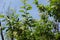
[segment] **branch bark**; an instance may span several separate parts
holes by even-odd
[[[0,21],[1,32],[1,36],[2,40],[4,40],[3,31],[2,30],[1,23]]]

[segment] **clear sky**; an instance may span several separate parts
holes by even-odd
[[[7,10],[9,6],[10,6],[10,7],[15,9],[17,13],[22,14],[18,11],[20,10],[20,6],[22,6],[22,2],[21,4],[20,0],[0,0],[0,13],[3,12],[5,13]],[[33,0],[28,0],[28,3],[32,5],[31,6],[34,8],[30,11],[29,11],[31,15],[35,18],[39,18],[38,15],[37,9],[35,5],[31,3],[33,3]],[[45,5],[48,4],[46,0],[39,0],[39,3],[41,3]],[[35,15],[32,15],[33,14]]]
[[[4,13],[7,11],[9,10],[7,10],[9,6],[12,8],[14,8],[16,11],[16,13],[21,14],[19,11],[20,10],[20,6],[24,5],[19,1],[21,0],[0,0],[0,13],[6,14]],[[39,18],[37,9],[35,5],[31,3],[33,3],[33,0],[28,0],[28,3],[32,5],[31,6],[34,8],[30,11],[29,10],[30,13],[33,17],[34,18],[38,19]],[[39,0],[39,3],[41,3],[45,5],[47,5],[48,4],[46,0]],[[1,36],[0,39],[1,40]]]

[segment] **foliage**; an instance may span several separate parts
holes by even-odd
[[[0,14],[0,18],[4,18],[4,15]]]
[[[57,19],[59,23],[60,21],[60,10],[59,12],[60,8],[60,1],[58,0],[49,0],[50,4],[46,6],[42,5],[44,4],[39,4],[38,0],[34,0],[34,3],[38,9],[39,13],[40,19],[37,20],[32,17],[28,11],[31,10],[32,10],[32,6],[26,2],[28,2],[28,0],[21,0],[24,5],[20,7],[22,9],[18,11],[22,13],[21,17],[22,15],[22,19],[20,21],[21,16],[20,18],[19,14],[16,13],[15,10],[12,10],[11,13],[13,14],[7,15],[0,15],[0,18],[5,18],[1,21],[6,22],[6,26],[4,29],[4,26],[2,30],[5,30],[6,28],[6,35],[12,40],[16,40],[14,39],[19,40],[59,40],[60,38],[60,31],[59,30],[54,32],[54,30],[55,30],[59,27],[57,26],[58,27],[54,26],[57,24],[53,24],[55,23],[51,21],[50,22],[49,17],[54,17],[55,20],[53,21],[57,22]]]

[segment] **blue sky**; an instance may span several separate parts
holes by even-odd
[[[20,10],[20,6],[22,6],[22,2],[19,1],[21,0],[0,0],[0,13],[3,12],[5,13],[10,5],[11,8],[14,8],[18,14],[22,14],[18,11]],[[34,8],[30,11],[29,11],[32,16],[37,19],[39,18],[37,9],[35,5],[31,3],[33,3],[33,0],[28,0],[28,3],[32,5],[31,6]],[[41,3],[45,5],[48,4],[46,0],[39,0],[39,3]],[[33,16],[33,14],[34,14],[34,15]]]
[[[0,13],[6,14],[4,13],[7,11],[9,10],[7,10],[10,5],[10,8],[14,8],[16,11],[16,13],[21,14],[19,11],[20,10],[20,6],[24,5],[22,4],[23,3],[19,1],[21,0],[0,0]],[[38,10],[34,4],[32,4],[33,2],[33,0],[28,0],[28,3],[31,4],[32,8],[33,6],[32,10],[29,11],[29,12],[33,17],[34,18],[38,19],[39,18],[38,14]],[[39,0],[39,3],[41,3],[45,5],[47,5],[48,4],[46,0]],[[0,39],[1,40],[1,36]]]

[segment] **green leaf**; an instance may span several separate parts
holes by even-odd
[[[27,8],[27,10],[31,10],[33,8],[31,6]]]
[[[38,0],[36,0],[32,3],[36,3],[34,4],[38,5]]]
[[[29,4],[27,4],[27,10],[31,10],[32,8],[33,7]]]
[[[2,27],[2,30],[6,29],[4,28],[6,27]]]
[[[19,10],[20,12],[24,12],[24,10]]]
[[[25,6],[21,6],[20,8],[25,8]]]
[[[26,17],[26,15],[24,14],[21,16]]]
[[[26,3],[28,1],[26,0],[21,0],[22,3]]]
[[[4,18],[4,15],[0,14],[0,18]]]

